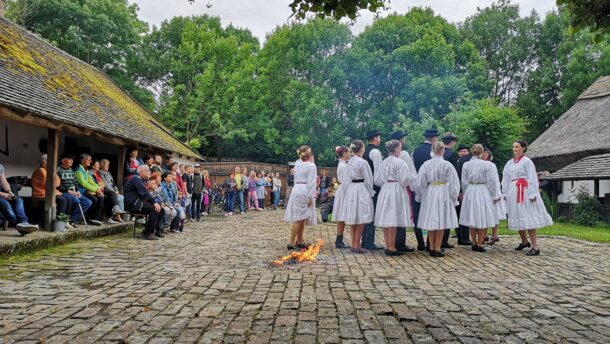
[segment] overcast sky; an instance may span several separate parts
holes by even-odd
[[[140,8],[139,17],[150,24],[159,26],[162,21],[177,16],[185,16],[205,14],[220,16],[223,26],[231,24],[238,27],[248,28],[263,43],[266,35],[277,26],[286,23],[292,12],[288,6],[292,2],[288,0],[195,0],[195,4],[190,4],[188,0],[128,0],[137,3]],[[391,0],[390,4],[391,8],[386,14],[396,12],[400,14],[407,12],[411,8],[417,6],[431,7],[435,12],[452,22],[459,22],[476,12],[477,7],[488,7],[494,0]],[[519,3],[522,15],[527,15],[534,9],[542,16],[555,8],[555,0],[513,0],[513,3]],[[374,16],[369,13],[362,12],[361,16],[351,28],[356,35],[373,22]],[[213,5],[208,8],[207,3]]]

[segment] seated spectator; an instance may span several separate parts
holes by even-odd
[[[135,148],[129,150],[129,155],[125,162],[125,174],[126,180],[128,180],[138,173],[136,171],[138,166],[143,165],[144,163],[141,158],[138,157],[138,150]]]
[[[162,230],[160,233],[161,235],[165,234],[164,228],[169,226],[173,217],[167,215],[171,213],[171,210],[164,201],[164,197],[162,187],[162,174],[157,172],[152,172],[150,179],[155,180],[155,187],[152,191],[153,196],[160,204],[165,214],[164,218],[161,219],[161,226]]]
[[[335,193],[333,184],[331,185],[321,194],[320,199],[321,203],[320,207],[322,220],[324,222],[328,222],[328,216],[331,212],[332,214]]]
[[[67,198],[70,199],[71,205],[70,217],[72,226],[76,227],[78,223],[82,220],[82,214],[88,211],[92,204],[90,200],[82,195],[77,189],[75,174],[72,169],[73,157],[69,155],[62,155],[61,160],[61,164],[58,168],[58,175],[60,179],[59,191]]]
[[[144,239],[149,240],[158,240],[158,237],[162,237],[162,219],[166,215],[160,204],[147,189],[145,182],[151,175],[149,167],[145,165],[142,165],[137,168],[137,174],[126,183],[124,190],[125,202],[125,206],[128,211],[133,212],[140,213],[148,215],[144,230],[142,233]],[[153,179],[153,183],[157,183]]]
[[[161,174],[163,173],[162,162],[162,156],[159,154],[154,154],[154,158],[153,163],[151,169],[151,173],[157,173]]]
[[[225,180],[223,184],[225,195],[225,211],[224,215],[229,216],[233,215],[233,213],[235,202],[235,198],[237,190],[237,182],[235,178],[235,173],[231,173],[229,177]]]
[[[102,218],[104,199],[103,189],[95,182],[92,176],[89,172],[92,160],[91,156],[87,154],[82,154],[79,159],[81,163],[78,167],[75,173],[75,177],[77,182],[80,187],[79,192],[85,197],[91,201],[91,206],[85,214],[88,223],[98,226],[102,225]]]
[[[118,188],[115,184],[112,174],[108,171],[110,163],[106,158],[99,161],[95,161],[92,165],[91,172],[96,182],[101,186],[103,185],[102,189],[106,199],[110,200],[112,207],[112,214],[114,218],[109,218],[109,223],[124,222],[121,216],[124,212],[124,196],[120,194]]]
[[[170,172],[167,172],[162,175],[163,180],[161,185],[163,194],[164,204],[169,211],[169,217],[166,212],[166,223],[170,223],[170,231],[175,233],[181,231],[180,223],[185,218],[184,210],[181,206],[179,202],[178,195],[178,190],[174,178],[174,174]]]
[[[43,154],[40,159],[40,166],[36,169],[34,171],[31,178],[32,194],[32,207],[35,208],[44,203],[46,192],[47,164],[47,155]],[[71,200],[56,189],[55,193],[56,197],[56,213],[69,215],[71,208]],[[57,187],[60,185],[60,178],[56,174],[55,179],[56,179],[55,183]],[[67,228],[72,228],[72,225],[66,224]]]
[[[4,167],[0,163],[0,212],[4,219],[4,228],[7,228],[9,222],[16,225],[17,230],[31,232],[38,229],[37,225],[30,224],[25,212],[22,199],[14,194],[8,181],[7,180]]]
[[[173,162],[173,157],[171,154],[167,154],[169,155],[166,155],[164,162],[161,166],[162,170],[163,173],[168,172],[171,170],[171,165]]]

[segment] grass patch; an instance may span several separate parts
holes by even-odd
[[[538,230],[537,232],[539,235],[558,236],[563,236],[578,239],[601,243],[610,243],[610,227],[590,227],[569,223],[560,223],[556,222],[552,225]],[[499,232],[500,235],[518,235],[518,231],[507,230],[507,221],[503,221],[500,225]]]

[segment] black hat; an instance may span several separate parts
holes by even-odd
[[[369,139],[373,138],[382,134],[381,133],[379,130],[375,129],[375,130],[368,131],[366,135],[366,138]]]
[[[438,135],[438,130],[435,128],[431,128],[433,129],[426,129],[423,135],[425,137],[437,137]]]
[[[450,133],[445,133],[442,139],[444,140],[442,141],[449,140],[456,140],[458,139],[454,134]]]
[[[460,145],[459,146],[457,150],[459,151],[464,149],[468,150],[471,148],[467,146],[468,145],[462,144]]]
[[[404,137],[408,135],[401,130],[397,130],[391,134],[391,139],[394,140],[400,140]]]

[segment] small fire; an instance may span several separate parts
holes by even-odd
[[[289,254],[270,263],[274,266],[279,266],[284,264],[288,262],[298,263],[315,260],[315,259],[318,254],[324,243],[324,240],[319,240],[315,245],[308,248],[299,252],[292,252]]]

